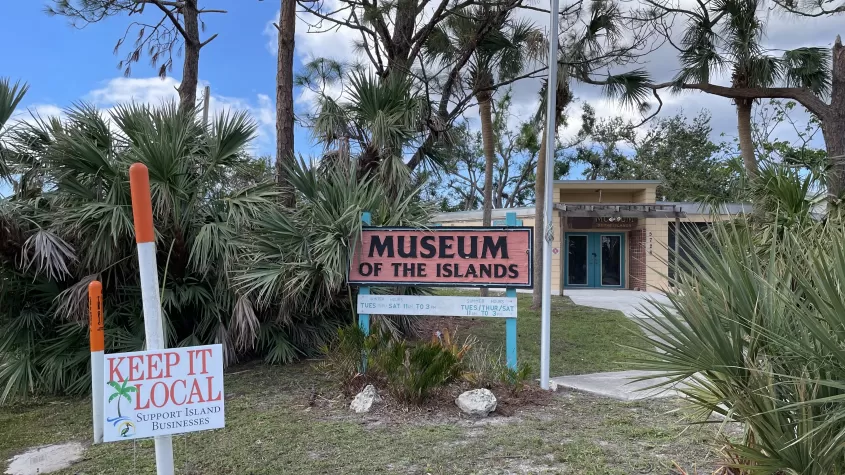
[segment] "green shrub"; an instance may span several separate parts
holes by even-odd
[[[524,363],[518,364],[516,369],[511,368],[505,364],[501,370],[499,380],[507,387],[514,396],[518,396],[525,388],[533,373],[533,369],[529,364]]]
[[[332,344],[324,347],[326,358],[321,365],[330,378],[340,384],[346,391],[360,389],[361,384],[354,383],[363,377],[366,381],[381,380],[389,392],[402,401],[419,405],[431,396],[433,391],[450,383],[460,376],[462,369],[461,361],[468,348],[450,344],[445,345],[438,341],[413,344],[395,337],[389,328],[377,321],[371,325],[370,335],[366,336],[357,325],[350,325],[338,330],[338,336]],[[362,367],[365,358],[367,367],[365,376]]]
[[[349,248],[360,232],[362,211],[371,211],[375,225],[417,225],[428,222],[429,209],[415,188],[394,183],[389,194],[376,178],[360,178],[357,160],[335,160],[323,167],[298,161],[290,167],[289,180],[296,196],[296,209],[281,208],[272,169],[248,152],[257,127],[246,113],[223,114],[204,123],[191,111],[181,111],[174,103],[156,107],[133,105],[117,107],[107,113],[82,103],[64,112],[63,117],[0,126],[0,178],[11,184],[13,193],[0,201],[0,401],[33,393],[81,394],[90,390],[90,369],[87,336],[87,284],[95,278],[103,282],[106,346],[109,352],[141,350],[144,346],[144,330],[128,175],[131,163],[142,162],[149,168],[165,333],[168,347],[221,343],[227,363],[259,356],[269,363],[284,363],[316,354],[354,317],[353,294],[345,280]],[[25,90],[0,79],[0,119],[7,120]],[[408,328],[407,320],[395,319],[393,328],[398,334]]]
[[[325,345],[322,350],[324,357],[320,364],[320,368],[330,380],[338,382],[347,393],[355,389],[353,383],[363,372],[362,364],[367,337],[358,325],[354,324],[337,329],[337,338],[331,344]]]
[[[800,226],[773,219],[766,229],[730,224],[716,227],[706,239],[695,239],[688,271],[674,281],[679,292],[668,294],[671,304],[651,308],[651,321],[641,320],[651,343],[637,363],[640,369],[659,371],[658,376],[667,376],[670,384],[685,380],[677,389],[702,410],[702,419],[714,413],[745,425],[745,439],[726,448],[728,464],[751,474],[783,473],[821,475],[845,472],[845,446],[841,441],[845,430],[845,320],[842,285],[845,280],[845,229],[836,215],[823,222],[800,220]]]
[[[385,375],[389,391],[398,399],[410,403],[419,404],[425,401],[431,395],[432,391],[453,381],[461,371],[460,359],[450,351],[438,344],[424,343],[413,346],[404,341],[393,341],[384,348],[379,349],[375,356],[373,368]]]

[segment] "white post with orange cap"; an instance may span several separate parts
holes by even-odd
[[[104,354],[104,325],[102,295],[102,284],[96,280],[90,283],[88,287],[90,321],[89,319],[91,362],[92,394],[94,439],[94,444],[103,442],[103,399],[104,383],[103,376]]]
[[[140,162],[130,166],[130,185],[134,223],[138,253],[146,342],[147,350],[163,349],[166,347],[161,316],[161,306],[159,294],[154,232],[148,168]],[[172,441],[171,436],[155,436],[156,467],[158,475],[172,475],[174,471]]]

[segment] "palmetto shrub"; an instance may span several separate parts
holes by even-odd
[[[358,180],[355,162],[328,170],[298,162],[290,170],[298,205],[295,210],[281,209],[271,173],[264,162],[251,158],[248,148],[256,130],[253,122],[244,112],[221,115],[206,125],[172,103],[157,107],[126,105],[107,112],[82,104],[65,111],[64,117],[34,120],[0,129],[1,174],[14,192],[0,201],[0,401],[33,393],[83,393],[89,389],[87,285],[94,278],[104,282],[106,352],[142,350],[144,334],[128,177],[129,165],[144,162],[150,174],[164,325],[168,346],[222,343],[228,364],[240,358],[262,357],[274,364],[317,353],[338,328],[354,319],[353,290],[346,287],[347,246],[357,238],[362,210],[371,210],[376,224],[416,224],[428,220],[428,208],[418,201],[416,190],[403,188],[387,197],[375,180]],[[12,107],[11,94],[1,94],[0,119]],[[11,89],[7,83],[0,83],[0,92]]]
[[[398,400],[414,404],[420,404],[426,401],[434,391],[458,379],[464,369],[463,358],[472,350],[470,345],[453,345],[451,341],[434,339],[429,342],[412,342],[396,337],[382,323],[374,323],[368,336],[355,323],[338,330],[338,337],[331,345],[324,348],[326,359],[321,364],[327,376],[339,384],[348,395],[354,394],[367,381],[378,381]]]
[[[657,370],[674,382],[685,381],[678,389],[706,415],[714,413],[743,424],[746,430],[743,441],[727,446],[729,463],[745,473],[833,474],[845,471],[845,291],[845,231],[838,216],[829,216],[825,221],[789,220],[801,225],[784,225],[784,220],[772,219],[765,229],[733,223],[715,227],[708,236],[695,238],[688,270],[675,282],[679,293],[669,293],[670,305],[650,309],[654,320],[648,324],[652,346],[637,363],[641,369]]]
[[[154,211],[164,326],[169,346],[222,342],[229,361],[253,349],[255,339],[248,322],[256,315],[249,297],[234,290],[227,275],[235,256],[231,238],[244,232],[258,216],[275,207],[276,190],[261,166],[245,150],[255,131],[255,124],[243,113],[219,116],[206,127],[171,104],[153,108],[137,105],[120,106],[108,114],[82,104],[66,111],[66,119],[50,119],[15,125],[4,147],[5,179],[13,185],[14,194],[0,201],[0,355],[0,397],[18,396],[35,391],[77,393],[87,390],[87,285],[93,278],[103,281],[107,351],[142,350],[144,338],[127,168],[134,162],[144,163],[149,169]]]
[[[360,178],[356,162],[331,162],[330,166],[308,166],[301,161],[289,171],[289,180],[296,192],[297,204],[294,210],[273,208],[255,220],[254,225],[237,241],[238,257],[232,276],[236,289],[249,297],[261,311],[276,316],[273,323],[260,328],[260,346],[276,341],[279,323],[286,323],[294,331],[285,335],[292,344],[301,341],[319,342],[309,350],[316,350],[336,335],[336,326],[352,323],[354,319],[354,289],[346,286],[345,279],[351,250],[362,228],[361,212],[370,211],[373,225],[396,226],[422,226],[429,221],[431,207],[419,200],[417,188],[400,187],[387,194],[376,177]],[[412,326],[412,318],[381,318],[381,323],[395,335],[401,335]],[[298,350],[294,344],[287,347],[277,344],[274,350],[266,353],[268,361],[275,362],[295,357]],[[410,289],[373,289],[374,293],[418,293],[422,291]]]

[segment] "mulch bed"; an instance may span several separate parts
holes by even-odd
[[[445,419],[468,418],[458,408],[455,401],[462,392],[477,388],[465,382],[456,382],[433,393],[430,398],[420,405],[408,404],[393,397],[382,380],[362,376],[346,389],[346,395],[340,391],[310,398],[309,404],[315,407],[334,411],[343,406],[351,417],[358,416],[347,409],[354,396],[368,384],[374,384],[382,401],[375,405],[367,417],[373,419],[378,419],[380,423],[389,422],[438,422]],[[495,394],[497,401],[497,409],[489,416],[516,417],[521,411],[544,407],[550,405],[554,397],[553,393],[543,390],[529,381],[521,392],[515,394],[503,384],[496,384],[486,387]]]

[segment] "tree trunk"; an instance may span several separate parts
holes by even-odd
[[[182,80],[178,88],[178,92],[180,100],[180,109],[184,111],[193,110],[196,106],[196,91],[198,83],[199,67],[199,61],[201,45],[199,34],[199,29],[197,0],[185,0],[184,5],[181,9],[186,36],[184,39],[184,55]]]
[[[829,161],[829,170],[827,180],[827,185],[829,196],[829,202],[838,207],[845,191],[845,48],[842,44],[841,38],[837,36],[832,51],[832,68],[831,103],[827,114],[822,120],[822,129]]]
[[[482,143],[485,159],[485,177],[483,195],[483,226],[490,226],[492,215],[492,190],[493,172],[495,157],[491,105],[491,99],[489,96],[483,97],[479,96],[478,102],[481,126],[482,139]]]
[[[396,3],[394,28],[388,48],[388,74],[393,74],[406,75],[409,69],[409,63],[412,59],[409,56],[412,48],[414,32],[417,25],[418,3],[416,0],[400,0]]]
[[[491,104],[492,98],[490,94],[486,93],[478,96],[479,112],[481,125],[482,143],[485,159],[485,177],[483,193],[483,226],[491,226],[492,222],[492,188],[494,161],[495,159]],[[480,294],[483,298],[488,295],[487,289],[482,289]]]
[[[535,187],[535,205],[534,234],[533,271],[534,275],[533,282],[534,283],[531,309],[541,309],[542,297],[543,259],[542,249],[543,245],[543,229],[545,198],[546,142],[548,134],[544,126],[538,157]]]
[[[280,188],[282,205],[286,207],[293,207],[295,203],[295,197],[292,189],[288,182],[288,170],[287,166],[294,158],[293,69],[294,55],[296,11],[296,2],[292,0],[281,0],[281,10],[278,28],[277,78],[276,90],[276,132],[277,136],[276,159],[275,165],[277,181]]]
[[[738,123],[739,144],[744,166],[749,182],[753,182],[757,177],[759,173],[752,137],[751,124],[752,100],[737,99],[736,104]]]

